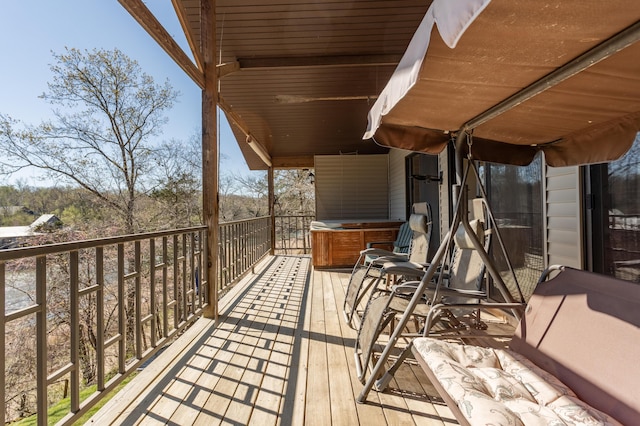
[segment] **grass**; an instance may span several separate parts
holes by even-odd
[[[132,380],[136,373],[134,373],[125,379],[113,390],[103,398],[78,420],[73,425],[81,425],[85,423],[107,402],[128,383]],[[69,413],[70,403],[70,398],[66,398],[53,405],[48,410],[48,424],[53,425]],[[20,420],[11,424],[11,426],[35,426],[37,423],[37,416],[35,415]],[[92,395],[96,390],[96,386],[94,385],[80,391],[80,400],[82,401]]]

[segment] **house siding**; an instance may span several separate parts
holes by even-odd
[[[388,170],[389,164],[388,155],[345,155],[315,156],[316,192],[316,215],[318,220],[367,219],[384,220],[389,218],[389,177]]]
[[[581,269],[584,263],[581,200],[581,180],[579,167],[567,167],[553,168],[545,166],[544,174],[545,192],[545,253],[546,265],[560,264]]]
[[[396,149],[391,149],[389,153],[389,209],[390,219],[395,220],[407,220],[407,212],[406,166],[406,157],[411,151]]]

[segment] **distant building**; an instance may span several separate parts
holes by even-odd
[[[0,214],[2,214],[6,216],[9,216],[14,215],[19,213],[23,213],[36,216],[35,215],[36,213],[30,209],[24,206],[0,206]]]
[[[52,214],[45,214],[47,215],[42,215],[30,225],[26,226],[16,226],[0,227],[0,249],[6,249],[20,246],[21,244],[26,238],[41,234],[45,232],[49,232],[60,228],[63,224],[58,217]]]
[[[42,215],[32,223],[29,227],[33,232],[52,231],[58,229],[62,226],[61,220],[56,216],[52,214],[46,214]]]

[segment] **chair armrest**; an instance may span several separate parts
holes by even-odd
[[[388,250],[377,248],[366,248],[368,249],[361,250],[360,253],[362,255],[383,256],[393,256],[396,254],[395,253]]]
[[[391,287],[392,293],[401,294],[409,294],[414,293],[421,282],[419,281],[408,281],[403,283],[394,285]]]
[[[486,298],[487,296],[486,292],[478,290],[474,290],[460,289],[445,287],[441,287],[438,291],[441,296],[455,296],[473,298]],[[435,291],[435,288],[428,290]]]
[[[386,254],[379,254],[377,258],[371,261],[377,266],[382,266],[388,262],[406,262],[408,259],[408,255],[402,253],[398,253],[386,252]],[[371,255],[375,255],[375,252],[368,253],[368,252],[364,254]],[[370,250],[380,250],[378,249],[367,249]]]
[[[411,276],[420,277],[424,276],[425,272],[422,266],[417,265],[413,265],[408,262],[399,262],[402,264],[395,264],[395,262],[387,262],[383,265],[382,272],[391,275],[407,275]]]
[[[366,245],[367,248],[371,248],[376,245],[393,245],[395,241],[370,241],[372,242],[368,242]]]

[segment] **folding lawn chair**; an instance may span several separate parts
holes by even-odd
[[[407,329],[402,338],[416,338],[420,333],[431,306],[436,300],[440,303],[469,303],[488,297],[482,287],[486,269],[483,261],[464,228],[459,227],[454,238],[454,246],[448,268],[438,274],[422,296],[422,301],[413,309],[414,321],[412,330]],[[414,281],[394,285],[388,292],[377,290],[377,294],[372,294],[366,306],[356,340],[355,349],[356,372],[362,382],[365,378],[367,367],[373,361],[378,340],[380,336],[397,315],[404,312],[419,283]],[[491,240],[491,229],[485,230],[481,220],[472,220],[470,225],[479,240],[483,243],[485,250],[489,251]],[[442,310],[440,320],[446,324],[443,329],[454,331],[463,326],[453,311]],[[482,327],[479,318],[472,318],[475,327]],[[400,272],[397,266],[387,265],[387,270]],[[444,282],[443,286],[437,286],[438,279]],[[424,269],[419,273],[424,276]]]
[[[426,208],[427,214],[412,214],[407,222],[411,231],[411,240],[409,253],[403,256],[393,253],[376,257],[367,264],[363,263],[366,256],[377,252],[372,251],[377,249],[366,249],[361,252],[360,258],[354,267],[348,285],[343,306],[343,311],[347,323],[352,326],[353,317],[357,312],[358,307],[373,285],[378,283],[385,275],[381,273],[381,266],[390,261],[401,262],[412,262],[422,265],[426,264],[432,227],[430,209]]]

